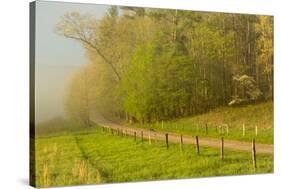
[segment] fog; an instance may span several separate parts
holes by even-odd
[[[64,95],[71,77],[77,71],[81,65],[77,64],[37,64],[36,67],[35,78],[36,76],[35,83],[35,115],[36,123],[45,121],[51,119],[55,117],[64,116]]]
[[[64,116],[64,98],[63,100],[67,85],[71,76],[83,63],[88,63],[84,53],[85,51],[77,41],[71,40],[57,34],[54,29],[57,24],[65,13],[74,11],[79,12],[82,14],[89,13],[93,14],[98,19],[104,15],[109,6],[103,5],[80,4],[74,3],[40,1],[36,1],[36,42],[35,46],[36,50],[35,61],[35,118],[36,123],[48,120],[60,116]]]

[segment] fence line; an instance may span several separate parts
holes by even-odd
[[[128,136],[128,132],[127,130],[119,129],[120,128],[115,129],[107,127],[102,127],[102,131],[105,132],[111,133],[112,135],[116,135],[114,134],[115,132],[117,136],[122,136],[120,137]],[[256,147],[256,142],[255,138],[253,139],[252,140],[252,165],[255,171],[257,168]],[[221,144],[220,157],[223,161],[224,157],[224,148],[225,144],[224,137],[221,137]],[[200,154],[200,148],[199,137],[197,134],[195,137],[196,152],[199,156]],[[165,137],[166,149],[169,149],[169,134],[167,133],[165,133]],[[180,135],[180,143],[179,141],[180,146],[180,150],[182,153],[183,149],[183,135]],[[144,141],[144,133],[145,132],[141,131],[139,136],[141,139],[142,144]],[[132,131],[135,143],[137,140],[137,133],[136,131]],[[152,140],[151,136],[151,132],[148,133],[148,139],[150,145]],[[255,130],[257,136],[258,133],[258,128],[256,125]],[[244,134],[245,127],[243,123],[243,132]],[[154,138],[155,136],[155,141],[157,137],[156,133],[155,132]],[[226,127],[227,131],[228,129],[228,124]],[[206,123],[205,127],[207,125]]]

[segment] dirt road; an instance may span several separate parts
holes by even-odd
[[[112,121],[110,121],[106,119],[101,116],[95,117],[94,120],[95,122],[100,125],[107,128],[119,129],[123,131],[125,134],[125,132],[129,135],[134,135],[135,131],[138,137],[142,136],[141,135],[141,131],[143,131],[143,137],[147,139],[150,137],[152,141],[153,140],[165,140],[165,133],[168,133],[169,137],[169,142],[175,143],[179,143],[180,141],[180,135],[178,134],[167,132],[153,131],[147,130],[149,129],[138,128],[134,128],[119,124]],[[225,138],[224,142],[224,146],[226,149],[235,150],[246,151],[251,152],[252,150],[252,143],[248,142],[244,142],[233,140],[226,140]],[[213,138],[201,137],[199,135],[199,142],[200,146],[205,146],[219,148],[221,147],[221,141],[222,140]],[[273,150],[273,145],[269,144],[256,144],[256,152],[258,153],[269,154],[273,154],[274,148]],[[183,143],[186,144],[194,144],[195,146],[195,138],[192,136],[187,135],[183,135]]]

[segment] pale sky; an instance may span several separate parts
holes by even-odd
[[[57,2],[45,1],[36,1],[36,28],[35,61],[35,102],[36,122],[44,121],[55,117],[64,115],[63,100],[67,86],[71,77],[75,71],[79,69],[79,65],[89,62],[84,55],[84,50],[77,41],[72,40],[59,35],[54,32],[54,28],[59,21],[61,16],[63,16],[66,12],[77,11],[81,13],[91,13],[98,19],[104,15],[109,6],[103,5]]]
[[[81,47],[80,44],[73,40],[64,37],[59,35],[54,32],[55,25],[59,22],[61,16],[63,16],[66,12],[77,11],[83,14],[88,12],[92,14],[98,19],[104,15],[109,6],[103,5],[88,4],[78,3],[52,2],[50,1],[37,1],[36,4],[36,63],[44,63],[48,64],[53,63],[57,64],[61,63],[80,64],[86,62],[84,55],[84,51]]]

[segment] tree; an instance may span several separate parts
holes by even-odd
[[[262,95],[262,93],[256,84],[256,82],[253,77],[252,77],[245,75],[235,75],[233,78],[235,85],[235,93],[232,100],[227,104],[231,106],[236,105],[247,104],[251,102],[255,102],[261,99]]]
[[[110,66],[112,70],[118,79],[119,80],[121,79],[117,69],[112,60],[109,59],[102,50],[100,46],[99,45],[99,40],[97,37],[96,32],[98,25],[95,19],[90,15],[89,14],[81,15],[77,12],[72,12],[64,15],[61,20],[57,25],[56,29],[57,33],[69,38],[76,40],[82,43],[83,46],[88,49],[98,54],[104,61],[106,63]]]
[[[81,42],[91,63],[88,69],[91,80],[89,88],[94,88],[90,98],[94,107],[107,116],[115,115],[128,121],[149,122],[203,113],[220,106],[226,106],[231,101],[241,99],[249,103],[254,103],[259,100],[269,99],[273,94],[273,46],[272,17],[251,15],[214,13],[128,7],[122,7],[120,13],[117,7],[112,6],[104,16],[97,22],[93,16],[76,13],[68,13],[62,19],[57,28],[58,33]]]
[[[153,83],[152,62],[153,52],[154,48],[153,45],[148,44],[138,47],[135,51],[132,62],[128,69],[125,76],[126,79],[123,81],[122,86],[126,96],[124,103],[124,110],[131,115],[133,115],[135,118],[143,123],[144,122],[151,119],[150,112],[151,114],[152,108],[154,91],[151,85]]]
[[[91,99],[92,87],[91,78],[89,70],[87,66],[85,66],[77,73],[74,76],[70,82],[65,98],[65,110],[68,117],[76,122],[81,125],[86,127],[90,127],[91,126],[91,122],[90,117],[92,105],[92,97]]]
[[[262,74],[266,76],[269,97],[273,97],[273,17],[267,16],[260,16],[259,18],[259,22],[256,24],[257,30],[259,37],[257,41],[258,50],[257,55],[258,53],[258,61],[257,59],[258,64],[262,66],[263,68]]]

